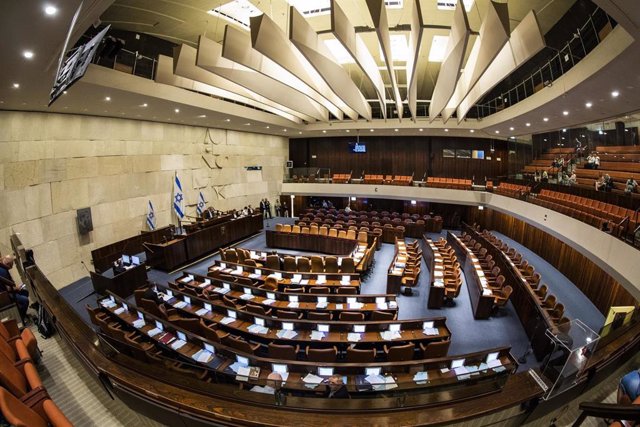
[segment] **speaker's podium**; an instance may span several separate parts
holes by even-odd
[[[142,264],[129,266],[118,269],[111,268],[106,270],[101,274],[91,272],[91,278],[94,290],[99,294],[104,295],[108,290],[121,297],[126,298],[133,294],[134,290],[146,284],[147,278],[146,266],[143,262]]]

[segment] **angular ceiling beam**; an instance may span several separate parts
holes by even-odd
[[[431,124],[445,107],[453,95],[460,76],[464,58],[471,32],[465,8],[462,2],[459,2],[454,12],[453,22],[448,41],[447,48],[437,79],[429,108],[429,120]]]
[[[320,104],[316,108],[323,118],[322,121],[329,122],[329,110],[324,106],[327,101],[323,98],[297,77],[286,69],[279,65],[252,48],[250,36],[246,32],[229,25],[226,25],[223,44],[222,56],[229,60],[242,65],[266,76],[272,79],[277,80],[294,89],[302,95],[310,98]]]
[[[294,6],[290,6],[290,32],[289,39],[315,69],[337,96],[347,105],[368,121],[372,120],[371,108],[362,94],[351,78],[348,72],[333,60],[330,52],[324,43],[302,15],[297,10]]]
[[[487,9],[487,13],[482,23],[479,36],[475,42],[466,64],[465,69],[458,82],[454,94],[445,108],[442,114],[444,122],[448,121],[451,116],[480,77],[486,70],[507,42],[509,38],[509,24],[508,7],[507,3],[498,3],[492,0],[489,4]]]
[[[399,118],[402,119],[403,113],[403,106],[399,91],[393,63],[390,35],[386,10],[386,6],[384,0],[366,0],[367,7],[373,21],[384,58],[385,64],[390,77],[391,84],[391,88]]]
[[[417,68],[423,32],[423,23],[421,9],[419,0],[415,0],[411,9],[411,29],[408,42],[409,56],[406,65],[407,84],[408,86],[407,90],[408,108],[415,123],[417,116]]]
[[[174,74],[183,77],[238,94],[243,96],[268,107],[273,111],[282,111],[291,117],[291,111],[283,111],[282,106],[235,83],[196,66],[197,50],[190,46],[183,44],[174,49]]]
[[[173,58],[163,55],[159,55],[154,82],[214,96],[218,98],[239,102],[252,106],[277,115],[298,124],[302,124],[302,120],[294,116],[281,111],[259,103],[250,98],[222,89],[203,83],[179,76],[175,75],[173,71],[174,63]]]
[[[383,117],[386,120],[386,95],[384,82],[375,60],[367,48],[360,36],[356,34],[356,30],[335,0],[331,0],[331,32],[349,53],[353,58],[362,71],[365,77],[370,81],[374,88],[378,97]]]
[[[284,31],[266,14],[251,17],[251,36],[252,46],[255,50],[295,75],[311,89],[325,99],[322,103],[337,119],[342,120],[345,114],[355,121],[358,117],[358,113],[343,102],[317,73],[311,65],[288,39]]]
[[[473,105],[498,84],[523,64],[534,56],[544,48],[546,44],[535,12],[531,10],[512,32],[509,42],[504,47],[475,85],[469,92],[461,104],[457,107],[457,116],[458,122],[461,122]]]
[[[299,117],[310,123],[324,118],[312,104],[313,101],[286,85],[248,68],[222,57],[222,45],[201,35],[199,39],[198,50],[196,61],[197,66],[237,84],[281,106],[283,110]]]

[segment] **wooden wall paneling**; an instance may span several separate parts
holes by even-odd
[[[530,249],[551,264],[577,286],[605,316],[611,306],[637,305],[637,301],[628,291],[603,270],[574,248],[551,235],[518,219],[505,214],[488,209],[481,211],[472,208],[468,213],[468,220],[481,224],[484,228],[497,231],[509,237]]]

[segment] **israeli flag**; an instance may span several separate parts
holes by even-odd
[[[204,198],[204,195],[200,191],[196,209],[198,216],[202,216],[203,212],[205,208],[206,202]]]
[[[179,219],[184,219],[184,197],[181,184],[177,174],[175,175],[174,184],[173,207],[175,212]]]
[[[150,230],[152,230],[152,231],[156,229],[156,220],[154,208],[151,201],[149,199],[148,206],[148,211],[146,219],[147,224]]]

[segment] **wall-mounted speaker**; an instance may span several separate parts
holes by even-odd
[[[286,162],[286,168],[289,169],[293,168],[293,161],[289,160],[287,161]]]
[[[86,234],[93,230],[92,218],[91,213],[91,207],[79,209],[77,211],[77,223],[80,234]]]

